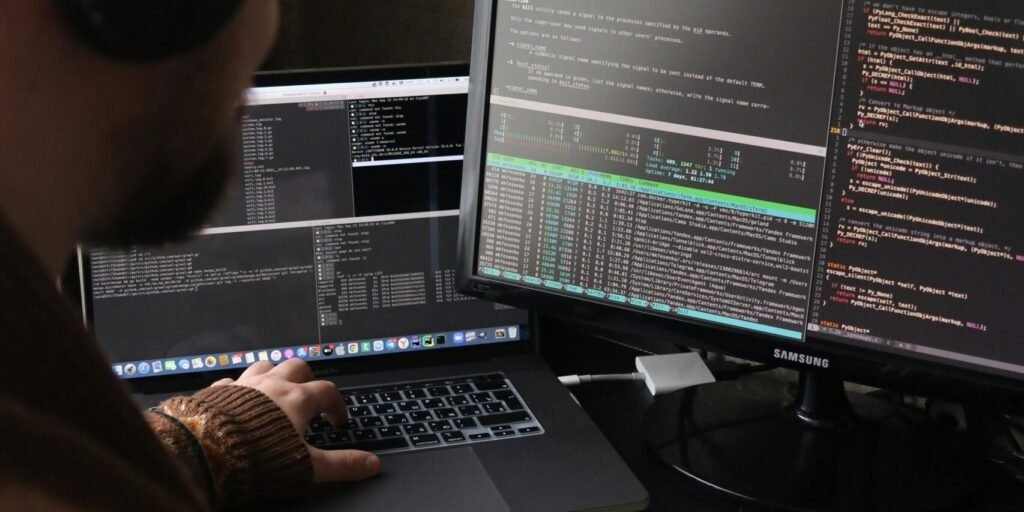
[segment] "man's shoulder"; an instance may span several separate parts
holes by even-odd
[[[0,491],[0,509],[6,510],[6,503],[17,504],[16,510],[36,508],[40,510],[118,510],[141,507],[156,510],[178,510],[192,508],[181,500],[186,494],[175,492],[164,480],[151,478],[130,457],[111,449],[103,441],[76,427],[73,423],[8,396],[0,398],[0,454],[0,481],[5,482]]]
[[[88,509],[117,510],[130,507],[128,503],[114,502],[123,496],[156,501],[135,503],[133,508],[161,503],[176,503],[189,494],[185,479],[177,477],[178,469],[148,426],[130,396],[111,371],[107,358],[45,273],[0,219],[0,316],[0,359],[4,364],[0,379],[0,482],[22,481],[29,491],[42,482],[54,493],[69,493],[76,496],[68,502],[78,504],[100,499]]]

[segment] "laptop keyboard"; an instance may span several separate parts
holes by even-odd
[[[324,449],[357,449],[379,453],[407,451],[483,442],[540,434],[544,431],[508,379],[502,373],[342,390],[349,417],[347,425],[335,427],[321,418],[310,422],[305,439],[310,445]]]

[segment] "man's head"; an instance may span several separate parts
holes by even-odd
[[[0,0],[0,113],[0,211],[23,231],[52,229],[95,242],[156,242],[182,235],[202,222],[221,192],[237,153],[235,146],[240,95],[271,46],[277,23],[277,3],[273,0],[200,0],[197,5],[225,5],[208,37],[192,37],[182,26],[210,20],[167,5],[194,3],[190,0],[57,0],[33,2]],[[132,42],[145,41],[150,32],[158,43],[151,49]],[[159,45],[160,39],[173,39],[173,45]],[[90,32],[91,23],[99,23],[100,30]],[[96,6],[114,11],[95,13]],[[165,10],[153,16],[147,9]],[[154,21],[153,29],[138,30]],[[85,17],[73,14],[80,7]]]

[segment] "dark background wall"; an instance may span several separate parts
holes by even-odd
[[[451,61],[465,61],[469,59],[472,27],[473,0],[281,0],[281,26],[276,46],[265,64],[263,69],[291,69],[399,64]]]

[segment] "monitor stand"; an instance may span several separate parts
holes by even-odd
[[[870,397],[846,393],[842,382],[827,374],[802,372],[798,387],[764,376],[697,386],[657,399],[644,415],[643,430],[650,447],[659,458],[688,479],[728,499],[771,509],[807,511],[900,510],[930,511],[954,510],[977,489],[986,472],[982,461],[970,455],[964,439],[942,432],[919,412]]]

